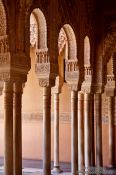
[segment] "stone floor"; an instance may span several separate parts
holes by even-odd
[[[23,160],[23,175],[42,175],[42,161],[40,160],[41,161],[37,160]],[[70,163],[66,163],[62,162],[61,161],[60,166],[63,171],[63,172],[59,174],[63,175],[71,175],[71,165]],[[116,175],[116,168],[112,169],[105,168],[101,168],[102,173],[98,173],[96,174],[111,175]],[[4,175],[4,169],[3,162],[3,158],[0,158],[0,175]],[[89,173],[77,173],[77,175],[79,174],[80,175],[86,175]],[[51,162],[51,168],[53,168],[53,162]],[[92,173],[91,170],[89,174],[92,174],[93,175],[97,173]]]
[[[23,171],[23,175],[42,175],[42,169],[30,168],[24,168]],[[4,175],[4,168],[2,167],[0,167],[0,175]],[[61,175],[69,175],[72,173],[68,172],[62,172]]]

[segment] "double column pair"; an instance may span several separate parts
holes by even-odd
[[[5,142],[4,146],[5,150],[4,159],[5,171],[5,175],[21,175],[22,173],[22,130],[21,117],[22,93],[22,83],[18,83],[6,82],[4,84],[4,116],[5,138]]]
[[[71,170],[72,174],[76,174],[77,168],[77,91],[71,91]],[[54,93],[54,169],[51,171],[55,173],[60,173],[61,171],[59,164],[59,93]]]
[[[78,96],[77,91],[71,91],[71,170],[72,174],[76,174],[77,168],[77,150],[78,152],[77,147],[77,94]],[[54,93],[54,167],[53,172],[58,173],[62,172],[61,171],[59,164],[59,93]]]
[[[88,93],[84,93],[84,95],[81,91],[78,95],[78,170],[80,174],[85,172],[89,174],[92,169],[91,170],[91,166],[94,167],[95,165],[95,151],[96,153],[96,166],[98,167],[102,166],[102,130],[101,111],[101,94],[95,94],[93,97],[93,94]],[[96,146],[95,145],[95,139],[93,139],[96,138]],[[96,133],[96,137],[95,137],[95,133]],[[96,148],[96,152],[95,149],[95,147]],[[95,117],[95,121],[94,120]]]

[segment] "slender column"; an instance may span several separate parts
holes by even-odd
[[[94,125],[95,127],[94,120],[94,96],[92,93],[91,98],[91,116],[90,114],[91,120],[90,119],[91,125],[91,166],[95,166],[95,137],[94,132],[95,134],[94,130],[95,132]]]
[[[108,109],[109,115],[109,165],[112,167],[116,166],[115,165],[115,158],[114,154],[115,150],[115,136],[114,138],[115,134],[114,121],[114,97],[108,97],[109,105],[109,111]]]
[[[77,164],[77,92],[75,91],[71,91],[71,170],[72,174],[76,174],[78,162]]]
[[[59,161],[59,93],[54,93],[54,167],[52,171],[54,173],[59,173],[63,171],[60,170]]]
[[[5,153],[4,157],[5,171],[5,175],[13,175],[13,84],[10,82],[5,82],[4,85],[4,112],[5,128],[5,143],[4,147]]]
[[[91,145],[90,147],[91,136],[90,131],[91,133],[90,122],[90,110],[91,106],[90,108],[91,101],[91,97],[89,93],[85,93],[84,96],[84,135],[85,149],[84,147],[85,155],[85,167],[88,168],[90,167],[91,163]]]
[[[14,129],[14,142],[13,140],[14,146],[14,175],[22,175],[22,120],[21,115],[22,99],[22,83],[14,83],[14,112],[13,110],[14,114],[14,121],[13,125]]]
[[[84,121],[83,119],[84,115],[83,111],[84,113],[84,94],[82,93],[78,93],[78,170],[81,172],[84,166]]]
[[[101,104],[102,106],[101,101],[101,94],[95,94],[94,105],[94,113],[96,121],[96,165],[97,167],[101,167],[102,165],[102,125],[101,110]]]
[[[51,173],[51,87],[44,87],[43,90],[43,175],[50,175]]]

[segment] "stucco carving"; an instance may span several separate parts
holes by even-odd
[[[0,0],[0,36],[5,35],[6,35],[7,26],[6,17],[6,13],[3,5],[2,0]]]
[[[90,93],[92,89],[92,83],[93,69],[92,70],[91,66],[88,65],[87,67],[87,64],[84,68],[84,74],[85,78],[84,76],[84,82],[82,84],[81,89],[83,92]]]
[[[36,19],[35,19],[33,14],[31,14],[30,19],[30,43],[33,48],[37,43],[38,37],[37,23]]]
[[[61,53],[67,42],[67,38],[65,33],[63,29],[63,27],[60,31],[58,42],[59,54]]]
[[[50,86],[49,79],[46,79],[42,78],[44,79],[40,78],[39,81],[39,85],[42,87],[46,87]]]
[[[79,76],[79,71],[78,62],[75,58],[74,60],[66,60],[65,67],[66,67],[65,72],[65,79],[68,84],[68,85],[73,86],[75,86],[75,84],[78,88]]]
[[[107,83],[105,89],[106,95],[109,96],[114,96],[115,94],[116,87],[115,86],[115,78],[113,74],[111,75],[107,75]]]
[[[37,50],[36,53],[36,60],[35,71],[39,80],[39,85],[43,87],[46,86],[44,87],[51,85],[49,86],[54,86],[55,84],[55,80],[57,73],[57,69],[58,69],[56,64],[52,63],[50,63],[49,55],[48,53],[48,49],[39,49],[41,50]]]

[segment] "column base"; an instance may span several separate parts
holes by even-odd
[[[55,167],[50,171],[54,174],[58,174],[62,172],[64,172],[59,168],[61,167],[57,166]]]
[[[105,167],[108,169],[116,169],[116,165],[109,165]]]

